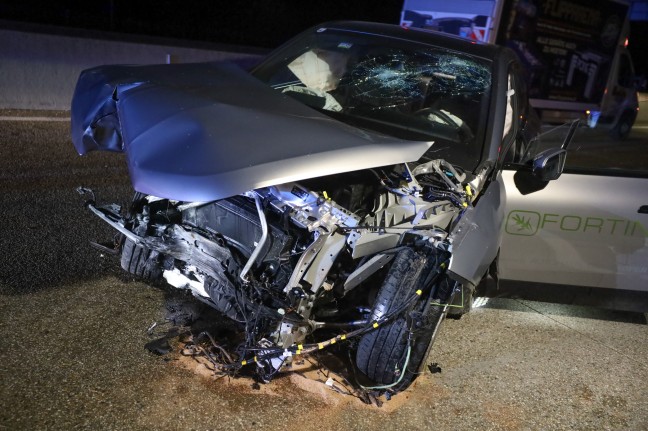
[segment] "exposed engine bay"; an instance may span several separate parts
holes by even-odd
[[[249,363],[256,363],[259,376],[266,382],[296,355],[323,348],[334,343],[352,339],[361,345],[373,342],[379,328],[389,329],[399,321],[403,329],[398,341],[406,347],[393,358],[377,359],[385,362],[378,374],[367,377],[387,387],[405,386],[414,378],[429,343],[458,286],[445,274],[452,254],[452,236],[448,234],[477,195],[484,178],[475,178],[468,184],[466,175],[440,159],[416,166],[405,164],[312,179],[263,188],[214,202],[181,202],[137,193],[127,216],[122,215],[115,205],[95,206],[91,203],[90,208],[123,234],[121,265],[126,270],[151,282],[163,278],[174,287],[190,290],[193,295],[243,326],[246,336],[245,343],[232,353],[239,361],[222,365],[222,372],[232,372]],[[380,302],[380,288],[394,290],[398,283],[387,275],[398,265],[397,279],[410,278],[404,291],[383,293],[386,299]],[[374,374],[367,361],[376,361],[371,352],[357,353],[358,367],[366,374]],[[417,333],[424,333],[423,353],[411,355]],[[332,329],[336,336],[322,339],[317,332],[329,334]],[[399,296],[398,303],[391,303],[396,292]]]

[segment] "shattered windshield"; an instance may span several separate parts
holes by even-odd
[[[442,153],[429,158],[446,157],[468,170],[474,169],[481,153],[491,82],[491,66],[488,60],[430,45],[378,36],[326,30],[301,39],[285,48],[254,71],[255,76],[279,91],[346,123],[403,139],[435,141],[434,151]]]

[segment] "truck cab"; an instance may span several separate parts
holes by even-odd
[[[509,47],[515,51],[523,64],[531,103],[544,123],[559,124],[578,119],[592,127],[606,128],[614,139],[623,139],[627,137],[634,123],[638,108],[637,92],[634,86],[634,68],[626,46],[629,32],[629,3],[624,0],[594,0],[571,12],[566,2],[537,0],[463,0],[452,2],[441,0],[404,0],[401,25],[407,27],[419,27],[451,32],[478,42],[483,41]],[[469,22],[465,25],[446,26],[434,25],[440,21]]]

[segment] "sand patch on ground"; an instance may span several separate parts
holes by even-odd
[[[332,407],[348,407],[390,413],[396,411],[410,399],[411,395],[419,380],[429,377],[424,375],[418,378],[411,387],[388,400],[384,395],[377,398],[371,396],[369,404],[359,388],[355,387],[343,376],[309,357],[297,359],[290,366],[283,370],[270,382],[266,384],[257,384],[253,378],[248,376],[231,377],[218,375],[209,361],[201,356],[184,356],[175,349],[173,364],[189,371],[204,379],[211,380],[224,387],[234,388],[239,392],[243,391],[252,396],[259,395],[281,396],[284,391],[288,390],[292,392],[296,389],[307,394]]]

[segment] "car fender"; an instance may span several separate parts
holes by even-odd
[[[473,286],[477,285],[487,271],[492,262],[496,259],[502,238],[502,220],[504,219],[506,198],[504,183],[501,174],[499,172],[497,177],[490,183],[485,191],[480,197],[475,206],[467,208],[453,231],[452,255],[449,266],[449,274],[451,278],[464,284],[469,283]]]

